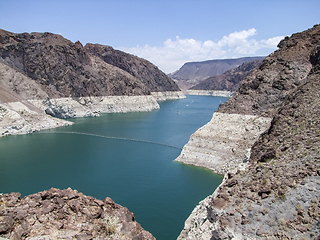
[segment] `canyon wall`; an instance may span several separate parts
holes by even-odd
[[[184,228],[178,239],[319,239],[320,235],[319,224],[320,200],[320,167],[319,148],[320,134],[319,130],[320,72],[320,24],[303,32],[287,37],[278,44],[279,49],[267,57],[258,68],[257,68],[242,81],[240,87],[226,103],[220,105],[218,112],[214,114],[213,121],[219,116],[223,116],[220,120],[211,123],[196,132],[185,147],[185,159],[193,158],[198,153],[213,152],[214,158],[199,157],[200,162],[211,161],[212,169],[216,170],[222,164],[228,167],[224,179],[222,183],[214,193],[199,203],[185,223]],[[223,154],[234,145],[239,146],[242,152],[238,159],[239,167],[229,167],[234,161],[232,157],[227,157],[221,161]],[[249,119],[263,119],[263,124],[254,125],[251,129],[241,123],[244,118]],[[239,120],[232,122],[227,119],[233,116],[241,116]],[[245,155],[245,148],[251,149],[250,157]],[[246,135],[251,130],[256,131],[256,135]],[[216,129],[213,133],[209,133],[211,128]],[[261,128],[259,133],[257,126]]]

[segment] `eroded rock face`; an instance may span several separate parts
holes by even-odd
[[[240,164],[248,161],[248,156],[246,159],[245,157],[248,151],[250,157],[250,148],[258,138],[260,134],[264,132],[270,126],[271,118],[267,118],[249,115],[233,114],[228,114],[215,112],[210,122],[196,131],[195,133],[191,135],[190,139],[183,149],[176,161],[208,168],[219,174],[223,175],[232,170],[238,168]]]
[[[0,196],[0,236],[11,239],[43,239],[143,239],[155,239],[151,234],[143,229],[135,220],[134,214],[126,208],[115,203],[112,199],[108,197],[102,201],[78,192],[69,188],[62,190],[52,188],[48,190],[27,196],[21,199],[19,193],[4,194]]]
[[[273,117],[270,127],[258,139],[253,145],[248,167],[244,171],[235,170],[226,174],[223,182],[213,195],[208,197],[196,207],[187,221],[178,239],[320,239],[319,219],[320,203],[320,150],[319,146],[320,136],[319,126],[320,112],[320,54],[319,37],[320,26],[314,26],[314,28],[285,39],[280,45],[280,50],[270,56],[271,58],[275,55],[282,56],[296,64],[303,58],[308,61],[302,62],[300,66],[301,73],[292,69],[292,74],[278,83],[286,84],[288,79],[296,79],[300,83],[290,91],[286,89],[275,98],[274,105],[269,102],[265,103],[274,110],[271,111]],[[246,113],[251,112],[250,108],[243,107],[232,98],[230,102],[222,107],[223,111],[234,112],[239,105],[239,113]],[[270,66],[268,73],[274,72],[274,77],[279,76],[283,69],[278,67],[280,63],[275,63],[273,70]],[[248,95],[248,98],[258,101],[256,97],[263,93],[256,87],[256,92]],[[268,115],[263,107],[257,109],[256,114]],[[285,94],[280,107],[277,103],[281,94]],[[245,81],[244,86],[255,76],[251,75],[248,81]],[[305,40],[310,41],[308,45],[300,45],[306,43]],[[310,69],[303,79],[306,69]],[[291,49],[297,47],[293,53]],[[238,97],[243,93],[239,92]],[[295,58],[299,59],[296,63]],[[306,68],[302,66],[310,66]]]

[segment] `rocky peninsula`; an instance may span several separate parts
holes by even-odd
[[[320,114],[319,110],[320,98],[320,24],[303,32],[294,34],[282,40],[278,45],[279,49],[267,57],[258,68],[254,69],[241,83],[240,87],[228,101],[220,106],[218,112],[214,114],[212,122],[197,131],[191,138],[178,160],[185,159],[194,161],[225,175],[223,182],[215,192],[199,203],[185,223],[184,228],[178,239],[320,239],[319,223],[320,200],[320,175],[319,142],[320,138],[319,125]],[[230,156],[223,158],[226,153],[235,155],[242,150],[237,160]],[[255,125],[247,125],[255,119],[263,122]],[[206,153],[216,156],[214,160],[210,157],[202,157]],[[199,161],[194,160],[197,153]],[[214,129],[214,133],[210,133],[210,129]],[[237,116],[238,120],[231,123]],[[216,134],[217,129],[222,130]]]

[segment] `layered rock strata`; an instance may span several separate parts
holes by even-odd
[[[282,239],[315,239],[320,236],[319,224],[320,200],[320,151],[318,142],[320,141],[319,122],[319,103],[320,95],[319,69],[317,75],[310,75],[306,84],[302,85],[297,91],[286,100],[273,119],[271,126],[259,139],[253,146],[250,161],[250,165],[246,170],[230,172],[226,175],[224,181],[212,196],[207,198],[197,206],[185,224],[185,228],[178,239],[208,239],[207,235],[212,236],[216,239],[261,239],[265,238]]]
[[[320,201],[320,155],[319,141],[320,137],[319,126],[320,113],[319,109],[320,93],[320,24],[314,27],[301,33],[294,34],[280,42],[278,50],[266,58],[259,69],[254,70],[243,82],[232,98],[219,108],[219,112],[227,114],[249,114],[257,116],[268,116],[272,118],[270,126],[264,133],[260,135],[251,148],[252,152],[247,167],[242,169],[235,169],[226,174],[222,183],[213,195],[209,196],[196,207],[186,222],[185,226],[178,239],[320,239],[319,225]]]
[[[143,229],[135,220],[134,214],[126,208],[115,203],[111,198],[107,197],[102,201],[86,195],[70,188],[62,190],[52,188],[48,190],[27,196],[21,199],[21,195],[17,193],[4,194],[0,196],[0,236],[9,239],[24,239],[28,240],[43,239],[137,239],[155,239],[151,234]]]
[[[253,145],[248,165],[244,170],[236,169],[227,173],[222,183],[213,195],[209,196],[196,207],[186,222],[185,226],[178,239],[320,239],[319,225],[320,201],[320,153],[319,142],[320,138],[319,125],[320,113],[319,108],[320,94],[320,26],[316,25],[311,29],[284,39],[279,45],[280,49],[266,59],[255,73],[246,78],[234,96],[218,109],[225,113],[258,114],[255,116],[272,116],[270,127],[263,133]]]
[[[190,139],[183,149],[176,161],[208,168],[215,171],[217,173],[223,175],[230,171],[235,169],[244,162],[247,162],[250,156],[250,148],[258,138],[260,134],[264,132],[270,126],[271,118],[267,118],[250,115],[230,114],[215,112],[210,122],[196,131],[195,133],[191,135]]]
[[[99,116],[99,113],[114,113],[135,112],[150,111],[155,109],[159,109],[159,105],[153,96],[149,95],[144,96],[111,96],[91,97],[69,98],[50,99],[44,100],[29,100],[31,103],[47,113],[48,114],[55,117],[62,118],[87,117],[88,116]]]

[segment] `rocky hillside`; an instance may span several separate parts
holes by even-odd
[[[258,67],[261,63],[263,59],[259,60],[255,60],[243,63],[242,65],[233,69],[229,70],[224,73],[220,75],[210,77],[205,80],[202,81],[198,84],[190,88],[190,90],[219,90],[230,91],[234,92],[235,91],[239,88],[240,84],[240,83],[246,76],[252,72],[254,68]]]
[[[200,62],[190,62],[186,63],[176,72],[170,75],[169,76],[176,81],[181,89],[186,90],[195,85],[208,78],[208,77],[220,75],[229,70],[237,67],[241,65],[245,62],[261,59],[265,57],[244,57],[246,58],[230,59],[226,59],[212,60]]]
[[[98,47],[98,45],[89,45],[85,49],[80,42],[73,43],[59,35],[50,33],[31,33],[15,34],[0,29],[0,58],[1,62],[26,75],[35,81],[38,86],[48,94],[49,98],[68,97],[104,96],[117,95],[148,95],[152,91],[175,91],[179,90],[176,84],[168,78],[159,69],[149,62],[129,54],[114,50],[111,47],[99,45],[100,51],[95,51]],[[107,55],[102,53],[102,49],[112,49]],[[137,71],[137,66],[144,65],[143,71]],[[117,59],[118,61],[109,62],[108,59]],[[148,82],[151,75],[153,75],[152,82]],[[30,98],[41,97],[31,95]],[[126,66],[119,68],[121,64]],[[142,74],[145,72],[149,74]]]
[[[124,52],[116,50],[111,47],[97,44],[86,44],[85,48],[86,52],[97,56],[107,63],[117,67],[129,73],[133,76],[141,80],[144,85],[152,92],[177,91],[181,91],[177,84],[170,79],[166,74],[161,71],[153,64],[146,60]]]
[[[319,218],[320,206],[320,150],[319,145],[320,137],[319,126],[320,112],[319,108],[320,100],[320,24],[308,30],[285,38],[279,45],[279,50],[267,57],[259,68],[255,70],[244,80],[234,96],[219,108],[220,114],[251,114],[255,116],[266,116],[273,117],[270,126],[256,141],[253,145],[249,163],[245,170],[234,170],[225,175],[224,181],[212,196],[208,197],[197,206],[187,221],[179,239],[316,239],[320,238]]]
[[[291,92],[296,89],[299,85],[303,84],[312,67],[310,60],[310,55],[320,38],[319,27],[315,27],[304,32],[295,34],[282,40],[278,45],[279,49],[265,59],[262,63],[259,68],[255,69],[248,77],[241,82],[241,86],[231,99],[219,107],[219,112],[233,113],[250,114],[267,116],[271,116],[274,114],[273,110],[278,108],[282,103],[285,97]]]
[[[49,33],[28,33],[16,34],[0,29],[0,102],[1,106],[0,117],[0,136],[14,134],[21,134],[69,124],[52,118],[48,119],[47,113],[52,117],[67,118],[90,116],[97,116],[102,112],[148,111],[159,108],[157,100],[175,99],[185,97],[175,83],[150,62],[132,55],[119,51],[107,46],[88,44],[84,48],[80,42],[73,43],[60,35]],[[42,121],[37,121],[37,113]]]
[[[135,220],[134,214],[128,211],[128,209],[117,204],[109,197],[106,198],[102,201],[78,192],[69,188],[62,190],[51,188],[52,189],[27,196],[21,199],[21,195],[18,193],[5,194],[0,196],[0,236],[9,239],[24,239],[28,240],[35,239],[117,239],[155,239],[150,233],[142,229],[140,225]]]

